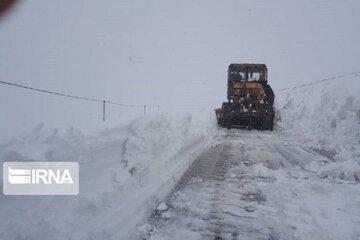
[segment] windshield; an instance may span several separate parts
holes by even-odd
[[[230,79],[237,82],[240,81],[259,81],[262,75],[262,70],[258,68],[254,68],[246,67],[248,68],[243,68],[235,69],[230,72]]]

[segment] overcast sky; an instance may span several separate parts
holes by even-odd
[[[200,0],[184,1],[156,0],[148,1],[125,1],[121,0],[103,1],[88,0],[68,1],[37,0],[33,1],[20,1],[9,14],[0,19],[0,80],[56,91],[132,104],[160,105],[163,111],[202,107],[212,109],[221,105],[226,97],[226,86],[227,68],[230,63],[266,63],[269,70],[269,82],[274,89],[289,87],[331,76],[360,71],[360,33],[360,1],[335,1],[288,1],[239,1]],[[9,136],[42,122],[51,127],[72,125],[76,127],[85,125],[98,126],[101,122],[101,105],[46,95],[0,85],[0,131],[3,136]],[[114,109],[109,107],[109,124],[123,121],[126,115],[142,114],[142,110]]]

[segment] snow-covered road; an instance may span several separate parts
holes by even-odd
[[[301,144],[290,138],[275,132],[242,131],[243,130],[220,130],[215,137],[215,142],[210,149],[198,157],[171,193],[166,202],[167,208],[163,205],[156,210],[148,222],[138,227],[135,239],[149,239],[153,240],[170,239],[264,239],[270,240],[281,239],[360,239],[360,191],[358,183],[321,177],[316,174],[318,167],[331,160],[307,149]]]

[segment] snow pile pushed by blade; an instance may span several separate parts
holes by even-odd
[[[360,181],[360,73],[353,73],[348,75],[331,78],[313,84],[278,92],[278,107],[281,119],[277,126],[286,133],[302,136],[309,147],[334,161],[324,166],[317,166],[319,175],[323,177],[339,178],[349,180]]]
[[[166,114],[153,117],[145,117],[134,120],[129,125],[109,129],[92,136],[85,135],[73,129],[69,129],[65,134],[60,135],[56,130],[48,131],[41,125],[35,128],[33,132],[21,138],[0,144],[0,158],[2,162],[7,161],[78,161],[80,166],[80,194],[76,196],[5,196],[0,202],[1,221],[0,228],[0,239],[37,239],[122,239],[140,220],[148,217],[156,206],[162,201],[195,158],[210,144],[210,137],[215,125],[214,119],[206,116],[197,117],[191,113],[179,116],[170,116]]]

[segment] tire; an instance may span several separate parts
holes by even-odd
[[[250,118],[247,129],[250,131],[252,130],[252,119]]]
[[[267,119],[262,119],[261,122],[260,126],[260,130],[267,130],[268,126],[268,122]]]
[[[230,106],[230,103],[226,102],[223,102],[222,107],[222,109],[226,108]]]
[[[274,123],[274,121],[271,121],[269,124],[269,130],[272,131],[273,131]]]

